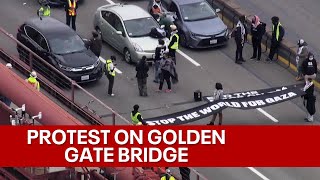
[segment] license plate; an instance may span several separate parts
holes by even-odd
[[[81,81],[89,80],[89,75],[85,75],[87,76],[81,76]]]
[[[212,39],[214,40],[210,40],[210,44],[216,44],[217,43],[217,39]]]

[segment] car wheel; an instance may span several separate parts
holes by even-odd
[[[131,64],[132,63],[132,59],[130,51],[126,48],[124,50],[123,56],[124,54],[124,59],[127,63]]]
[[[185,34],[181,34],[180,37],[180,42],[181,46],[186,47],[188,47],[186,35],[185,37]]]

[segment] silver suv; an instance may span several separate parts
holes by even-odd
[[[100,34],[101,32],[102,39],[124,55],[124,59],[129,63],[134,62],[138,62],[145,55],[149,61],[154,59],[155,50],[158,44],[158,39],[154,38],[149,35],[152,28],[160,28],[158,24],[154,19],[148,12],[141,8],[135,5],[113,4],[99,7],[96,12],[94,18],[94,27]],[[169,43],[168,38],[163,38],[167,46]]]

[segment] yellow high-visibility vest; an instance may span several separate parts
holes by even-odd
[[[166,178],[166,176],[164,176],[160,179],[163,180],[174,180],[176,179],[172,176],[171,175],[169,179]]]
[[[137,112],[134,116],[131,111],[131,116],[132,122],[134,125],[138,125],[137,124],[141,122],[138,120],[138,115],[141,115],[140,112]]]
[[[46,7],[41,7],[39,10],[39,15],[42,16],[50,16],[51,15],[51,11],[49,6],[44,6]]]
[[[111,76],[115,76],[116,74],[115,70],[113,68],[113,72],[112,70],[111,72],[110,65],[112,62],[112,60],[110,59],[106,61],[106,67],[108,72]]]
[[[69,12],[69,16],[75,16],[76,14],[76,9],[75,11],[76,7],[76,0],[73,0],[73,4],[71,1],[72,0],[68,0],[69,5],[68,12]]]
[[[28,78],[28,83],[32,85],[33,86],[35,86],[36,83],[36,88],[39,92],[40,88],[40,83],[36,80],[37,79],[31,76]]]
[[[278,27],[282,26],[280,22],[279,22],[277,26],[276,35],[276,40],[279,41],[280,32],[280,28]],[[274,24],[272,27],[272,31],[274,31]]]
[[[170,44],[172,40],[173,35],[174,36],[176,36],[177,40],[170,48],[173,49],[177,50],[179,45],[179,35],[177,34],[173,34],[170,38]]]

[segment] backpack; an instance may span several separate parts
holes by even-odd
[[[166,36],[166,34],[165,30],[158,28],[152,28],[150,34],[151,37],[156,38],[165,38]]]

